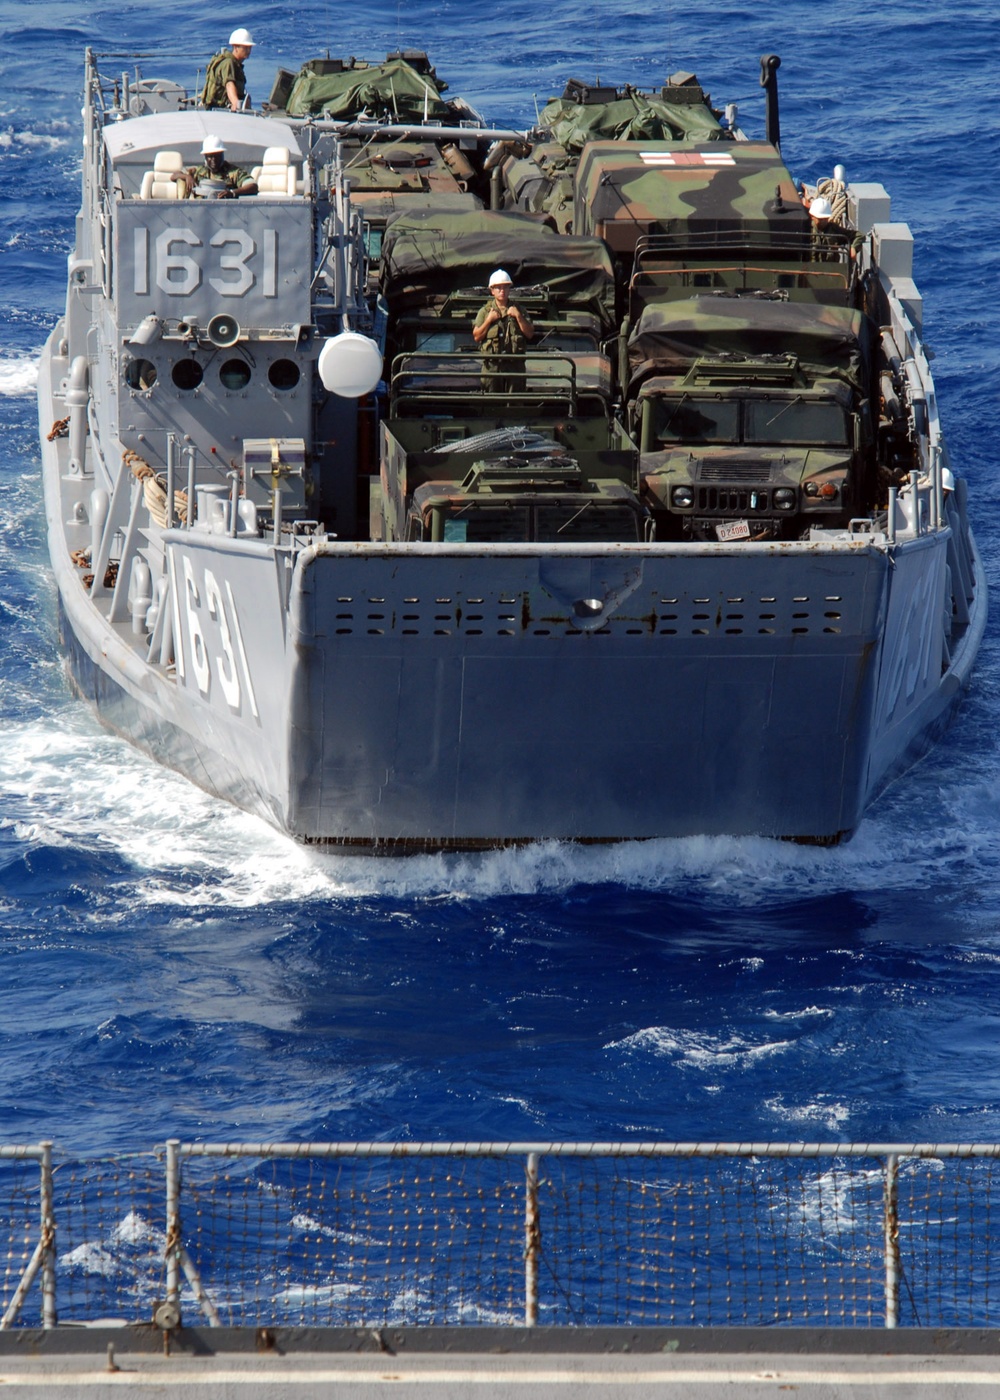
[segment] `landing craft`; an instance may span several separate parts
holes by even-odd
[[[813,220],[780,156],[773,101],[767,142],[751,141],[687,73],[652,94],[569,83],[532,130],[497,130],[445,89],[423,53],[406,51],[375,65],[324,59],[278,77],[266,113],[209,113],[173,81],[104,75],[87,52],[82,202],[65,309],[43,352],[39,397],[49,541],[70,675],[104,721],[159,760],[303,841],[379,853],[482,848],[547,839],[593,841],[732,832],[832,843],[850,835],[876,793],[934,742],[968,681],[985,622],[986,591],[958,477],[942,438],[912,271],[912,239],[880,185],[822,182],[833,216]],[[500,267],[535,334],[489,373],[472,332]],[[258,187],[239,199],[200,199],[184,178],[211,133]]]

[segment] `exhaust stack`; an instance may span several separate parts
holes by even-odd
[[[777,71],[781,63],[780,57],[773,54],[761,56],[761,69],[760,84],[765,89],[766,99],[765,134],[767,141],[780,151],[780,126],[777,81]]]

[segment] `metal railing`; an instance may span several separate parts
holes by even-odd
[[[37,1275],[41,1272],[42,1312],[43,1326],[48,1329],[56,1324],[56,1273],[55,1228],[52,1193],[52,1143],[47,1141],[35,1146],[0,1146],[0,1162],[38,1162],[38,1238],[0,1319],[0,1330],[7,1330],[15,1322]],[[23,1254],[32,1237],[27,1207],[34,1189],[22,1179],[5,1203],[8,1227],[7,1276],[11,1277],[11,1263],[17,1257],[14,1243],[16,1234],[20,1234]]]
[[[428,352],[407,352],[396,357],[392,363],[390,417],[399,416],[402,404],[419,400],[422,417],[434,405],[463,402],[480,402],[484,393],[497,393],[510,405],[530,405],[542,399],[564,405],[569,413],[575,413],[579,391],[576,362],[570,356],[551,351],[528,349],[524,353],[483,355],[480,351]],[[493,381],[502,381],[504,388],[492,389]]]
[[[436,1142],[432,1143],[184,1143],[172,1139],[163,1149],[83,1162],[54,1155],[50,1145],[0,1148],[0,1217],[9,1227],[1,1325],[57,1325],[56,1289],[63,1321],[111,1317],[124,1322],[154,1321],[167,1333],[201,1313],[210,1325],[567,1325],[996,1326],[1000,1283],[993,1283],[992,1203],[1000,1145],[974,1144]]]

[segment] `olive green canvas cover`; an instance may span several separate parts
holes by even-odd
[[[446,87],[435,78],[419,73],[403,59],[392,59],[380,64],[332,73],[316,73],[306,64],[294,80],[285,109],[290,117],[321,114],[334,119],[350,120],[366,112],[375,119],[387,115],[400,122],[421,121],[425,114],[431,121],[444,122],[455,118],[452,108],[440,94]]]
[[[734,354],[749,356],[795,354],[805,371],[843,378],[861,388],[869,361],[872,323],[862,311],[838,306],[738,298],[706,297],[646,306],[627,342],[630,377],[629,397],[633,397],[640,382],[651,374],[684,374],[698,358]]]
[[[515,297],[519,287],[545,284],[554,303],[594,309],[607,329],[615,325],[616,282],[612,260],[607,249],[599,239],[555,234],[542,222],[522,214],[484,210],[460,214],[432,210],[401,213],[388,224],[382,248],[382,288],[394,313],[407,306],[424,305],[429,296],[450,294],[460,289],[486,288],[491,272],[501,267],[512,277]]]
[[[548,130],[554,139],[571,151],[581,151],[588,142],[599,140],[622,140],[641,141],[658,140],[711,142],[724,139],[726,134],[710,110],[702,104],[684,105],[669,103],[630,89],[621,99],[608,103],[582,104],[560,98],[551,100],[541,112],[540,125]]]

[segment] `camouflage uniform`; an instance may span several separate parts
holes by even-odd
[[[230,104],[226,89],[228,82],[232,81],[235,85],[239,102],[243,102],[246,92],[246,81],[243,62],[237,59],[230,50],[224,49],[210,61],[206,75],[206,80],[202,96],[203,107],[229,109]]]
[[[523,393],[526,386],[524,352],[526,348],[526,340],[516,321],[509,314],[514,303],[508,303],[507,314],[490,326],[480,344],[480,350],[484,357],[481,384],[484,393]],[[491,311],[497,309],[497,302],[492,298],[478,311],[474,325],[476,329],[482,325]],[[523,357],[511,360],[510,355]]]
[[[829,220],[814,220],[811,235],[812,258],[816,261],[841,262],[855,256],[865,240],[865,235],[846,228]]]
[[[231,189],[236,190],[252,179],[251,174],[242,168],[233,166],[224,160],[219,167],[214,171],[204,164],[194,168],[190,172],[195,190],[200,181],[216,180],[225,179]]]

